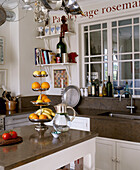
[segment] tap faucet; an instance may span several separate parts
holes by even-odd
[[[119,101],[121,101],[122,95],[126,93],[128,93],[130,95],[131,101],[131,106],[126,106],[127,109],[132,109],[130,111],[132,115],[133,113],[133,108],[134,110],[135,106],[133,106],[133,98],[130,92],[126,91],[124,91],[120,96]]]

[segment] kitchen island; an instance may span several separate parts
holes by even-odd
[[[21,143],[9,146],[1,146],[0,149],[0,170],[6,170],[10,169],[21,170],[25,170],[32,169],[37,170],[41,169],[42,170],[54,170],[71,162],[82,157],[84,157],[84,167],[86,167],[86,169],[94,170],[95,168],[95,138],[97,134],[92,132],[88,132],[76,130],[69,130],[68,132],[62,133],[61,134],[58,139],[54,138],[51,134],[54,128],[50,127],[43,133],[41,133],[35,130],[35,126],[33,125],[29,125],[31,126],[26,126],[18,128],[16,128],[17,134],[23,138],[23,142]]]

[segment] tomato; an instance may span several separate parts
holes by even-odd
[[[10,137],[14,139],[17,138],[17,133],[14,131],[11,131],[8,133],[12,136]]]
[[[2,137],[4,140],[8,140],[11,139],[11,135],[8,133],[4,133],[2,136]]]
[[[9,133],[13,139],[17,138],[17,133],[14,131],[10,131]]]

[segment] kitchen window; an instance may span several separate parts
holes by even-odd
[[[93,79],[97,78],[101,81],[107,81],[107,76],[110,75],[112,79],[114,86],[125,86],[126,82],[128,82],[129,89],[131,93],[137,98],[140,94],[140,18],[135,16],[135,17],[113,20],[106,21],[98,23],[93,23],[82,25],[83,42],[84,42],[82,46],[84,46],[82,54],[83,56],[83,71],[84,75],[83,85],[87,86],[88,78]]]

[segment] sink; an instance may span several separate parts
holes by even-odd
[[[135,115],[127,114],[119,113],[105,112],[106,113],[98,114],[98,116],[104,116],[115,117],[128,119],[139,120],[140,120],[140,115]]]

